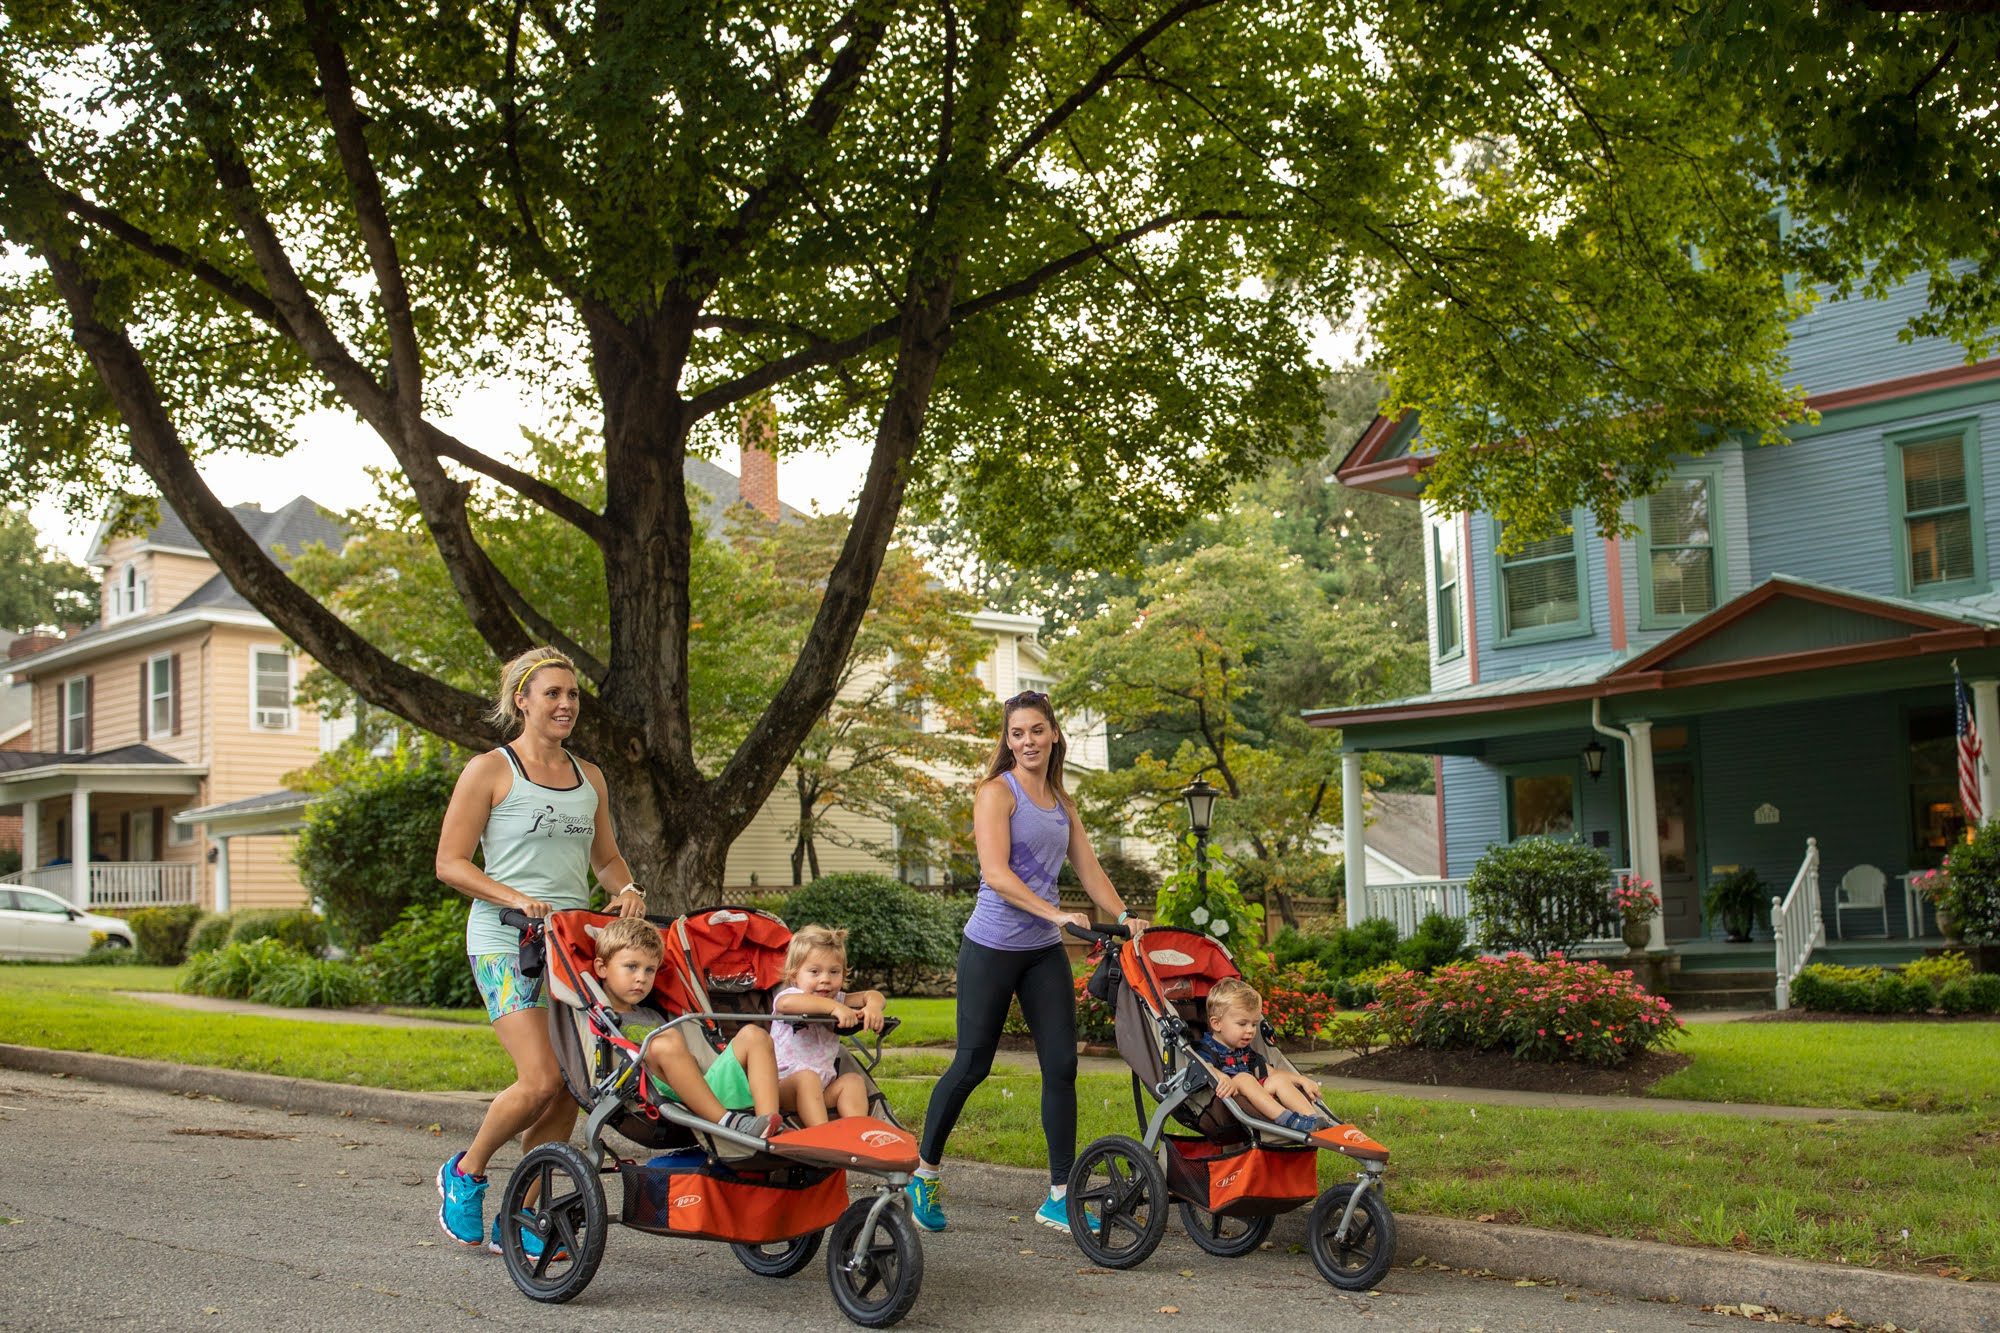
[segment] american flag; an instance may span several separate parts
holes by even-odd
[[[1977,827],[1984,821],[1980,799],[1979,767],[1981,744],[1977,733],[1972,698],[1954,665],[1954,680],[1958,768],[1960,799],[1969,829]]]

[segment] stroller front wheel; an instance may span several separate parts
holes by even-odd
[[[1345,1183],[1328,1188],[1318,1199],[1308,1219],[1308,1248],[1315,1266],[1323,1278],[1341,1290],[1367,1290],[1377,1284],[1393,1262],[1396,1245],[1396,1220],[1382,1199],[1380,1187]],[[1336,1236],[1352,1195],[1357,1188],[1366,1190],[1354,1210],[1345,1236]]]
[[[547,1303],[564,1303],[576,1297],[588,1286],[602,1260],[609,1224],[605,1198],[597,1170],[581,1151],[566,1141],[543,1143],[526,1154],[512,1172],[502,1196],[502,1253],[511,1279],[526,1296]],[[537,1243],[531,1256],[525,1238],[532,1235]]]
[[[871,1328],[887,1327],[900,1321],[913,1306],[921,1288],[923,1269],[921,1245],[906,1209],[894,1203],[881,1211],[871,1234],[864,1239],[860,1234],[874,1206],[874,1199],[863,1197],[850,1204],[829,1229],[826,1265],[833,1296],[842,1313],[854,1323]]]
[[[1271,1216],[1233,1217],[1212,1213],[1183,1200],[1178,1203],[1182,1224],[1191,1239],[1208,1254],[1226,1258],[1240,1257],[1257,1249],[1269,1235],[1275,1220]]]
[[[1168,1216],[1168,1195],[1165,1177],[1155,1156],[1140,1142],[1127,1136],[1115,1135],[1094,1141],[1077,1159],[1070,1174],[1066,1202],[1072,1237],[1088,1259],[1100,1267],[1119,1269],[1135,1267],[1151,1256],[1163,1238]]]

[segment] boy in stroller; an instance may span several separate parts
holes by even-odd
[[[1274,1070],[1254,1046],[1262,1025],[1262,997],[1252,985],[1230,977],[1216,982],[1207,997],[1207,1031],[1196,1049],[1218,1072],[1217,1096],[1241,1099],[1262,1118],[1309,1134],[1331,1123],[1317,1113],[1314,1103],[1320,1092],[1319,1084],[1292,1069]]]
[[[639,1043],[645,1068],[664,1085],[665,1094],[703,1118],[762,1139],[773,1130],[779,1106],[778,1077],[772,1038],[762,1027],[742,1027],[704,1072],[678,1032],[666,1029],[666,1016],[642,1003],[651,995],[665,952],[660,929],[642,918],[620,918],[596,929],[596,969],[625,1037]]]

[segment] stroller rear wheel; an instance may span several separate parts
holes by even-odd
[[[525,1295],[550,1304],[572,1300],[588,1286],[601,1262],[609,1226],[604,1194],[597,1170],[584,1154],[565,1140],[541,1144],[526,1154],[510,1176],[502,1198],[502,1253],[511,1279]],[[538,1253],[531,1258],[523,1241],[531,1233],[539,1243]]]
[[[1378,1283],[1393,1261],[1396,1244],[1396,1227],[1393,1215],[1383,1201],[1379,1187],[1345,1183],[1329,1188],[1317,1201],[1308,1220],[1308,1248],[1315,1266],[1324,1279],[1342,1290],[1366,1290]],[[1356,1206],[1345,1237],[1335,1237],[1351,1196],[1358,1187],[1366,1191]]]
[[[1182,1200],[1178,1205],[1182,1226],[1199,1247],[1217,1257],[1234,1258],[1254,1251],[1268,1236],[1275,1220],[1269,1215],[1250,1217],[1234,1217],[1215,1214]]]
[[[852,1202],[828,1230],[827,1265],[828,1280],[836,1303],[847,1318],[863,1327],[880,1328],[895,1324],[911,1310],[921,1287],[923,1271],[921,1244],[904,1207],[896,1200],[882,1210],[870,1236],[862,1243],[860,1235],[876,1200],[865,1196]]]
[[[804,1269],[818,1253],[823,1236],[823,1232],[813,1232],[792,1240],[763,1245],[731,1244],[731,1250],[746,1269],[758,1275],[775,1278],[787,1278]]]
[[[1168,1195],[1165,1177],[1155,1156],[1140,1142],[1127,1136],[1115,1135],[1096,1140],[1078,1158],[1071,1171],[1066,1199],[1072,1237],[1088,1259],[1100,1267],[1123,1269],[1139,1265],[1152,1255],[1162,1240],[1168,1217]]]

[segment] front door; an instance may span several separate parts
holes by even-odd
[[[1660,892],[1666,941],[1673,943],[1696,939],[1702,934],[1700,902],[1701,890],[1697,869],[1700,863],[1696,841],[1696,809],[1694,771],[1690,763],[1678,762],[1655,765],[1655,780],[1661,877]]]

